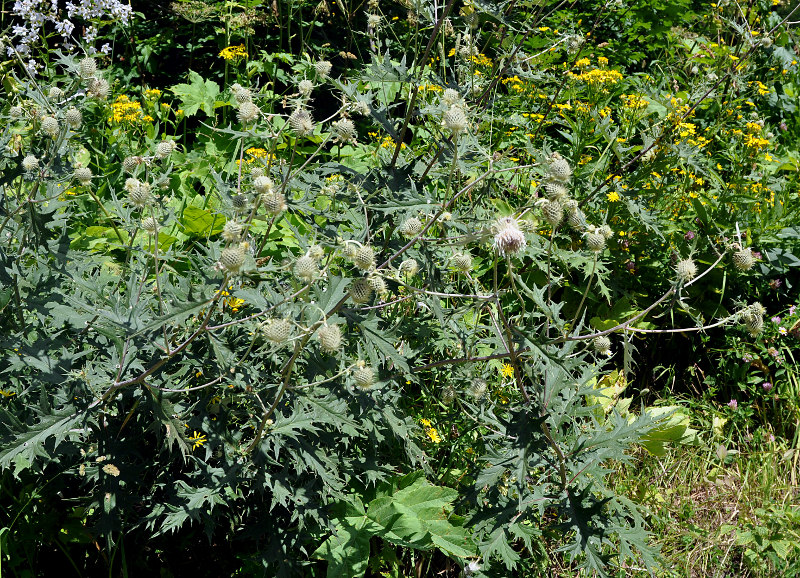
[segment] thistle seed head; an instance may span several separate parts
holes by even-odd
[[[516,218],[512,216],[499,218],[495,223],[493,228],[495,232],[494,243],[494,247],[501,256],[511,255],[522,250],[527,246],[527,242]]]
[[[104,79],[92,78],[89,82],[87,94],[92,97],[98,100],[106,100],[107,97],[110,91],[110,84]]]
[[[564,183],[553,180],[549,180],[544,183],[543,187],[548,200],[561,203],[565,201],[568,193],[568,189]]]
[[[234,220],[228,220],[225,224],[222,233],[224,240],[230,243],[234,242],[239,240],[244,230],[241,224]]]
[[[271,178],[261,175],[254,178],[253,183],[253,187],[257,193],[262,194],[269,193],[273,192],[274,188],[274,183]]]
[[[586,232],[585,235],[585,240],[587,248],[591,251],[597,253],[601,252],[605,248],[606,240],[604,236],[598,232]]]
[[[317,336],[319,340],[321,349],[326,353],[335,353],[340,349],[342,340],[341,331],[338,325],[325,325],[318,330]]]
[[[315,261],[320,261],[325,255],[323,247],[319,245],[315,244],[308,248],[307,255]]]
[[[138,166],[143,162],[143,158],[136,156],[128,156],[123,161],[123,168],[124,172],[129,173],[133,173]]]
[[[323,60],[315,63],[315,70],[318,75],[322,78],[326,78],[330,73],[332,69],[332,64],[328,61]]]
[[[38,169],[39,165],[39,160],[36,156],[32,155],[26,155],[22,161],[22,168],[27,172],[32,172]]]
[[[156,148],[156,152],[155,156],[160,159],[165,159],[169,157],[176,149],[177,145],[176,141],[163,141],[158,144]]]
[[[265,175],[265,172],[263,168],[259,167],[253,167],[250,171],[250,176],[252,180],[254,180]]]
[[[82,79],[88,79],[92,77],[96,74],[97,70],[97,65],[95,59],[90,57],[86,57],[79,62],[79,74]]]
[[[467,390],[468,395],[470,395],[475,401],[482,399],[486,392],[488,387],[487,381],[479,378],[474,378],[471,382]]]
[[[249,205],[249,200],[247,194],[237,194],[232,198],[232,202],[233,208],[237,211],[242,211],[246,209]]]
[[[377,296],[381,297],[389,293],[387,286],[384,279],[379,274],[373,274],[368,277],[368,282],[370,286]]]
[[[298,83],[298,93],[302,96],[306,98],[310,95],[314,88],[314,85],[312,81],[307,79],[304,79]]]
[[[63,90],[55,86],[50,88],[48,94],[48,98],[52,101],[56,102],[63,99],[64,95],[65,94]]]
[[[592,343],[594,350],[602,355],[611,355],[611,341],[609,337],[604,335],[596,337],[592,340]]]
[[[449,110],[444,113],[442,124],[456,136],[457,136],[461,133],[466,131],[468,127],[468,121],[464,110],[459,106],[451,106]]]
[[[678,282],[685,283],[695,278],[697,274],[697,267],[693,260],[689,259],[683,259],[676,264],[676,275]]]
[[[344,118],[332,124],[333,129],[334,141],[338,143],[346,143],[351,142],[355,143],[357,139],[357,132],[354,123],[349,118]]]
[[[358,367],[353,371],[353,379],[355,384],[359,389],[366,390],[370,389],[375,384],[375,379],[374,370],[370,367],[366,365],[363,361],[359,361]]]
[[[241,103],[237,112],[237,118],[241,124],[247,124],[255,121],[258,117],[260,113],[260,109],[250,101]]]
[[[441,393],[440,398],[443,404],[449,406],[453,404],[455,400],[456,396],[456,391],[452,385],[448,385],[443,387]]]
[[[415,275],[419,269],[419,264],[414,258],[410,258],[403,261],[400,266],[399,269],[400,272],[410,277]]]
[[[441,99],[442,103],[449,108],[455,105],[461,105],[463,101],[460,93],[456,90],[450,88],[444,89]]]

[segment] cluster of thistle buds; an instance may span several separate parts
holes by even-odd
[[[547,175],[541,186],[544,192],[544,198],[538,202],[544,219],[548,223],[554,228],[558,227],[566,219],[568,226],[577,231],[583,231],[585,227],[585,216],[577,201],[569,197],[569,185],[572,175],[572,169],[568,161],[558,153],[553,153],[550,158]]]
[[[751,336],[756,337],[762,332],[764,325],[764,317],[766,314],[766,309],[759,302],[755,302],[750,305],[745,307],[741,310],[738,313],[739,320],[743,322]]]
[[[106,100],[110,91],[110,86],[107,80],[102,78],[98,70],[96,60],[91,57],[86,57],[79,62],[79,75],[82,80],[86,82],[87,86],[87,95],[98,100]]]
[[[258,106],[254,104],[251,91],[238,83],[234,83],[231,87],[231,91],[234,97],[235,103],[237,110],[237,118],[241,124],[249,124],[255,122],[258,118],[261,112]]]

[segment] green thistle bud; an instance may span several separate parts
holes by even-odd
[[[614,235],[613,231],[609,225],[606,224],[601,227],[600,228],[598,232],[603,235],[605,239],[609,239],[613,237]]]
[[[419,269],[419,264],[414,258],[410,258],[403,261],[400,266],[399,269],[400,272],[410,277],[415,275]]]
[[[736,269],[742,271],[746,271],[752,268],[755,262],[752,252],[750,248],[745,248],[733,254],[733,263]]]
[[[89,81],[89,85],[87,95],[98,100],[105,100],[110,92],[110,84],[104,79],[98,79],[94,78]]]
[[[377,274],[373,274],[368,277],[368,282],[370,286],[377,296],[380,297],[387,294],[389,292],[386,285],[385,280],[381,276]]]
[[[315,63],[314,67],[316,72],[320,77],[325,78],[329,75],[332,69],[332,64],[328,61],[319,61]]]
[[[317,336],[319,340],[321,349],[325,352],[330,354],[336,352],[340,349],[342,340],[341,330],[338,325],[325,325],[319,329]]]
[[[248,208],[249,204],[249,199],[247,195],[243,194],[237,194],[232,198],[232,202],[233,208],[237,211],[242,211]]]
[[[67,123],[71,128],[76,129],[80,128],[82,121],[82,114],[77,108],[71,107],[66,111],[65,115],[65,119]]]
[[[261,203],[267,213],[273,215],[277,215],[286,210],[287,208],[284,195],[278,192],[261,194]]]
[[[588,232],[584,234],[587,248],[591,251],[597,253],[601,252],[605,247],[606,241],[605,237],[601,234],[597,232]]]
[[[297,136],[301,137],[313,134],[314,130],[314,124],[313,119],[309,111],[303,108],[298,108],[293,111],[288,120],[290,126]]]
[[[415,237],[423,230],[423,224],[417,217],[413,217],[408,219],[404,222],[400,228],[401,234],[406,237]]]
[[[23,169],[27,172],[32,172],[38,169],[39,165],[39,160],[36,156],[32,155],[26,155],[23,160],[21,164]]]
[[[153,217],[147,217],[141,220],[140,227],[149,233],[155,233],[157,229],[158,225],[157,220]]]
[[[48,94],[48,98],[52,101],[56,102],[63,99],[64,95],[64,91],[56,86],[50,88]]]
[[[222,233],[223,238],[228,242],[233,242],[239,240],[242,234],[244,229],[242,225],[236,221],[232,220],[228,220],[225,224]]]
[[[572,175],[572,169],[567,161],[556,152],[552,157],[548,170],[550,177],[555,180],[564,183],[568,182]]]
[[[314,85],[312,81],[307,79],[304,79],[298,83],[298,92],[302,97],[306,98],[310,95],[314,88]]]
[[[52,138],[56,138],[60,131],[60,127],[57,119],[51,116],[47,116],[42,119],[41,126],[42,131],[46,134]]]
[[[457,136],[468,129],[468,120],[464,111],[460,106],[452,106],[449,110],[444,113],[442,125],[452,132],[454,136]]]
[[[316,261],[320,261],[324,256],[324,249],[319,245],[316,244],[309,247],[307,254],[309,257]]]
[[[356,385],[359,389],[366,390],[370,389],[375,384],[375,377],[374,370],[362,361],[358,361],[358,366],[353,373],[353,379]]]
[[[485,394],[487,390],[488,386],[487,382],[485,380],[478,378],[474,378],[471,383],[467,390],[468,395],[470,395],[475,401],[482,399]]]
[[[133,173],[143,161],[142,157],[134,156],[128,156],[123,161],[123,170],[127,173]]]
[[[678,262],[676,268],[676,274],[678,282],[685,283],[695,278],[697,274],[697,265],[690,259],[685,259]]]
[[[358,250],[358,246],[352,242],[346,242],[342,250],[342,253],[345,258],[351,261],[355,259]]]
[[[155,156],[160,159],[166,159],[175,151],[177,147],[177,143],[174,141],[162,141],[157,145],[156,152]]]
[[[457,271],[465,273],[472,270],[473,263],[471,255],[468,253],[461,252],[453,255],[451,261],[453,268]]]
[[[247,124],[255,121],[258,117],[260,113],[260,109],[256,105],[251,102],[243,102],[240,106],[237,112],[237,118],[241,124]]]
[[[563,221],[564,215],[564,211],[560,202],[551,200],[545,200],[541,206],[542,213],[544,218],[551,226],[556,227]]]
[[[373,290],[371,285],[367,280],[362,278],[355,281],[350,285],[349,290],[350,296],[354,303],[359,304],[365,304],[369,302],[371,298]]]
[[[543,185],[546,197],[552,202],[562,202],[566,199],[568,192],[566,185],[561,182],[552,180],[548,180]]]
[[[375,264],[375,257],[373,249],[369,246],[363,245],[358,248],[353,259],[354,264],[360,269],[365,270],[371,269]]]
[[[242,105],[248,103],[252,103],[252,92],[248,89],[241,86],[242,85],[235,84],[232,88],[234,97],[238,105]]]
[[[333,123],[333,129],[334,141],[340,143],[356,142],[357,138],[357,132],[354,123],[349,119],[345,118]]]
[[[764,324],[763,317],[758,315],[750,315],[746,317],[745,322],[747,329],[751,336],[756,337],[762,333]]]
[[[285,343],[290,338],[292,330],[292,323],[286,319],[272,319],[263,327],[262,331],[266,339],[276,344]]]
[[[87,185],[91,183],[92,176],[92,171],[87,167],[80,167],[76,168],[73,174],[74,178],[82,185]]]
[[[95,59],[90,57],[88,57],[81,60],[79,64],[79,74],[82,79],[87,79],[92,77],[96,74],[97,70],[97,65]]]
[[[257,193],[261,194],[270,193],[274,191],[274,183],[271,178],[261,175],[254,178],[253,183],[253,187]]]
[[[592,340],[592,344],[595,351],[603,355],[611,355],[611,341],[609,337],[604,335],[596,337]]]
[[[319,272],[316,260],[307,255],[303,255],[295,262],[294,269],[294,274],[296,278],[305,283],[311,283]]]
[[[261,167],[253,167],[250,171],[250,176],[253,181],[255,181],[255,179],[259,178],[265,175],[265,170]]]
[[[244,248],[240,245],[225,248],[221,254],[219,263],[224,270],[230,273],[235,274],[239,272],[245,261],[245,253]]]
[[[577,200],[571,199],[564,204],[564,211],[567,215],[567,223],[573,230],[580,231],[585,228],[585,213],[580,209]]]

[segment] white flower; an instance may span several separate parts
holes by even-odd
[[[511,255],[520,251],[526,247],[527,243],[525,236],[519,226],[519,223],[516,218],[512,216],[499,218],[492,227],[495,232],[494,243],[494,248],[503,256]]]

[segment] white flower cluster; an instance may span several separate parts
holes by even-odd
[[[12,8],[12,15],[23,23],[12,26],[12,37],[15,44],[7,48],[7,56],[13,56],[15,51],[24,56],[31,55],[31,48],[44,33],[43,29],[46,22],[52,23],[55,29],[63,38],[65,47],[69,48],[74,47],[72,35],[77,25],[72,21],[77,19],[86,22],[100,19],[117,21],[124,25],[129,24],[132,14],[132,7],[118,0],[80,0],[80,2],[66,2],[63,8],[59,6],[59,0],[16,0]],[[94,42],[99,32],[96,27],[91,25],[84,27],[82,41],[89,46]],[[27,62],[26,67],[32,74],[41,66],[32,59]],[[107,52],[111,48],[105,45],[102,52]],[[66,9],[66,18],[62,19],[59,14],[63,14]]]

